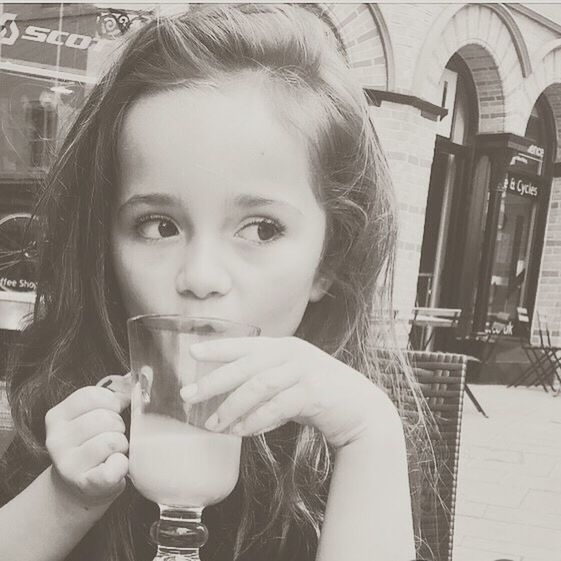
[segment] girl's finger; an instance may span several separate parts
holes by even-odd
[[[245,356],[233,362],[228,363],[214,370],[202,378],[195,384],[189,384],[180,390],[180,394],[183,399],[189,403],[197,403],[218,395],[231,391],[239,386],[250,378],[257,374],[282,363],[282,359],[268,354],[259,353]]]
[[[97,408],[102,409],[108,409],[119,413],[121,405],[120,400],[116,397],[114,393],[105,388],[93,386],[87,386],[77,390],[60,403],[48,411],[45,420],[47,425],[53,425],[62,421],[69,421],[78,417],[85,413]]]
[[[77,472],[86,472],[105,462],[112,454],[119,453],[125,454],[128,449],[128,441],[124,434],[119,432],[111,432],[99,434],[89,440],[73,451],[75,468]]]
[[[251,413],[244,419],[235,425],[231,431],[240,436],[245,436],[258,434],[272,430],[295,418],[300,416],[305,406],[306,397],[304,388],[301,384],[296,384],[278,394]]]
[[[190,350],[191,355],[197,360],[201,361],[224,362],[232,362],[259,349],[262,350],[267,349],[274,353],[278,343],[279,339],[263,337],[242,337],[238,338],[229,338],[210,340],[201,342],[191,345]]]
[[[117,413],[113,411],[105,409],[94,409],[69,422],[48,434],[47,439],[49,449],[55,453],[59,450],[68,449],[78,447],[100,433],[111,432],[118,432],[125,433],[126,428],[125,423],[121,416]]]
[[[90,470],[84,475],[84,481],[88,486],[106,489],[108,495],[115,493],[116,489],[120,487],[124,488],[125,484],[125,477],[128,472],[128,459],[123,453],[115,453],[108,457],[105,462]]]
[[[264,371],[254,376],[227,397],[217,410],[207,421],[205,427],[210,430],[221,431],[251,411],[260,404],[271,399],[279,393],[299,382],[301,372],[294,363],[287,363]]]

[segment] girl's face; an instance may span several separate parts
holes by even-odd
[[[218,89],[179,89],[141,98],[127,113],[119,140],[120,184],[111,227],[112,259],[124,305],[129,316],[150,313],[159,313],[219,317],[258,326],[267,336],[285,336],[293,334],[300,323],[308,302],[321,299],[325,283],[317,273],[325,236],[325,215],[313,192],[305,139],[278,121],[266,98],[251,81],[240,81]]]

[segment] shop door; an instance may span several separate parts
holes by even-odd
[[[444,142],[438,142],[434,157],[428,195],[416,298],[416,305],[425,307],[458,307],[459,298],[457,277],[461,268],[460,258],[462,251],[461,233],[462,229],[462,217],[459,212],[464,191],[462,183],[465,158],[464,147],[450,145],[444,148]]]
[[[500,312],[506,312],[514,319],[516,315],[516,307],[525,306],[528,299],[528,268],[532,253],[534,226],[536,217],[537,201],[505,192],[501,200],[498,229],[495,242],[495,249],[491,272],[491,286],[488,305],[487,316],[492,317]]]

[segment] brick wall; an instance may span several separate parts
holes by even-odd
[[[336,24],[344,42],[353,72],[357,80],[364,86],[387,88],[387,77],[386,58],[380,32],[371,12],[366,4],[328,4],[328,14]]]
[[[378,134],[387,158],[396,194],[399,216],[399,230],[394,295],[395,307],[404,310],[411,309],[414,305],[424,223],[427,195],[434,149],[436,123],[421,116],[420,111],[412,107],[395,103],[385,102],[380,107],[371,107],[371,117]]]
[[[536,303],[536,309],[542,312],[547,318],[550,329],[557,345],[561,345],[561,213],[561,178],[554,178],[552,187],[541,267]],[[538,327],[534,320],[534,328]]]

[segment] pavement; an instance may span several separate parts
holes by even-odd
[[[469,386],[490,418],[480,415],[468,399],[464,400],[459,463],[453,561],[561,561],[561,395],[555,397],[538,388],[474,385]]]

